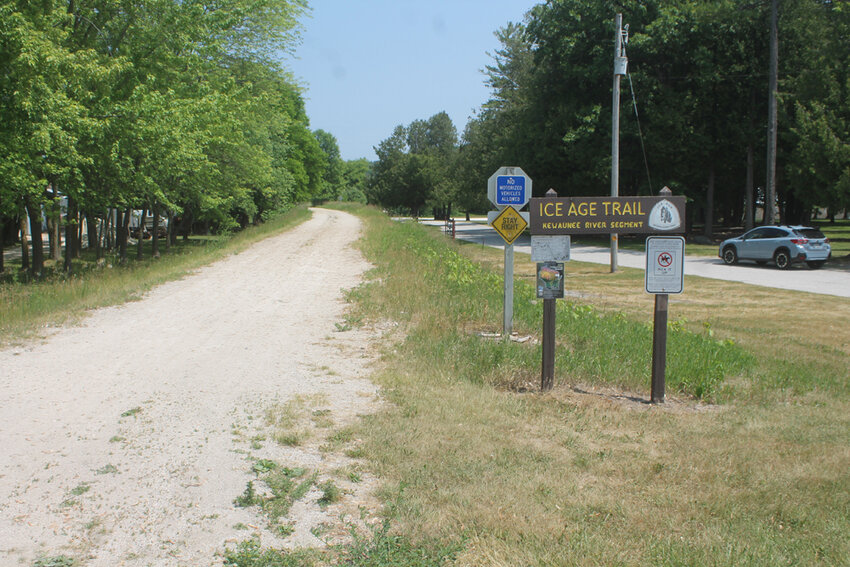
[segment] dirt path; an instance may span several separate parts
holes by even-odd
[[[268,407],[294,399],[340,426],[376,408],[376,389],[365,377],[373,332],[342,327],[344,305],[340,291],[356,286],[368,265],[351,244],[361,230],[359,220],[346,213],[317,209],[309,221],[283,235],[270,238],[182,280],[159,286],[142,300],[94,312],[81,326],[61,329],[41,341],[0,351],[0,565],[30,564],[38,558],[72,557],[85,566],[220,565],[223,547],[258,534],[264,542],[279,545],[316,545],[315,527],[339,514],[342,506],[319,509],[316,487],[292,509],[295,533],[284,538],[270,532],[256,508],[238,508],[232,503],[253,477],[250,466],[258,457],[319,472],[321,479],[345,463],[344,458],[318,449],[321,435],[292,448],[269,440],[264,416]],[[369,488],[368,481],[342,487],[353,507]]]

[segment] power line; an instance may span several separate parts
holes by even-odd
[[[635,93],[631,73],[626,74],[629,79],[630,89],[632,97],[633,107],[636,119],[641,147],[650,190],[650,195],[655,195],[654,191],[645,147],[639,116]]]

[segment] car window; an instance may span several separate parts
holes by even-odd
[[[756,239],[765,238],[767,229],[763,228],[757,228],[744,235],[744,239]]]
[[[825,235],[819,230],[814,228],[803,228],[801,229],[796,229],[795,232],[804,237],[811,239],[824,239]]]
[[[776,228],[769,228],[766,232],[765,238],[782,238],[788,236],[788,232],[782,229]]]

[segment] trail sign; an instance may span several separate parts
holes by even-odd
[[[566,235],[543,235],[539,236],[531,236],[531,258],[532,262],[565,262],[570,260],[570,236]]]
[[[501,208],[512,206],[518,210],[523,208],[531,198],[532,192],[532,180],[518,167],[509,167],[505,166],[498,169],[488,180],[488,198],[496,207]]]
[[[492,226],[508,245],[512,244],[520,234],[524,231],[528,224],[521,214],[511,206],[507,206],[500,212],[492,222]]]
[[[666,237],[650,236],[646,242],[646,257],[645,288],[647,293],[656,294],[677,294],[683,292],[683,269],[685,240],[681,237]]]
[[[531,200],[530,213],[530,225],[532,235],[581,234],[676,234],[685,232],[685,196],[638,197],[580,197],[558,198],[535,198]]]

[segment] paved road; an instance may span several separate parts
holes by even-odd
[[[796,265],[785,271],[781,271],[770,265],[760,266],[748,263],[727,267],[719,257],[686,256],[684,269],[686,275],[741,282],[749,284],[845,297],[850,297],[850,271],[826,268],[811,271],[806,265]],[[503,247],[504,242],[492,228],[479,222],[456,221],[456,232],[457,238],[499,248]],[[610,264],[610,254],[608,248],[572,244],[571,253],[572,260],[593,263]],[[622,267],[645,269],[645,253],[620,249],[618,255],[618,264]],[[530,237],[525,233],[514,242],[516,252],[531,254]],[[426,224],[443,226],[443,221],[421,221]]]

